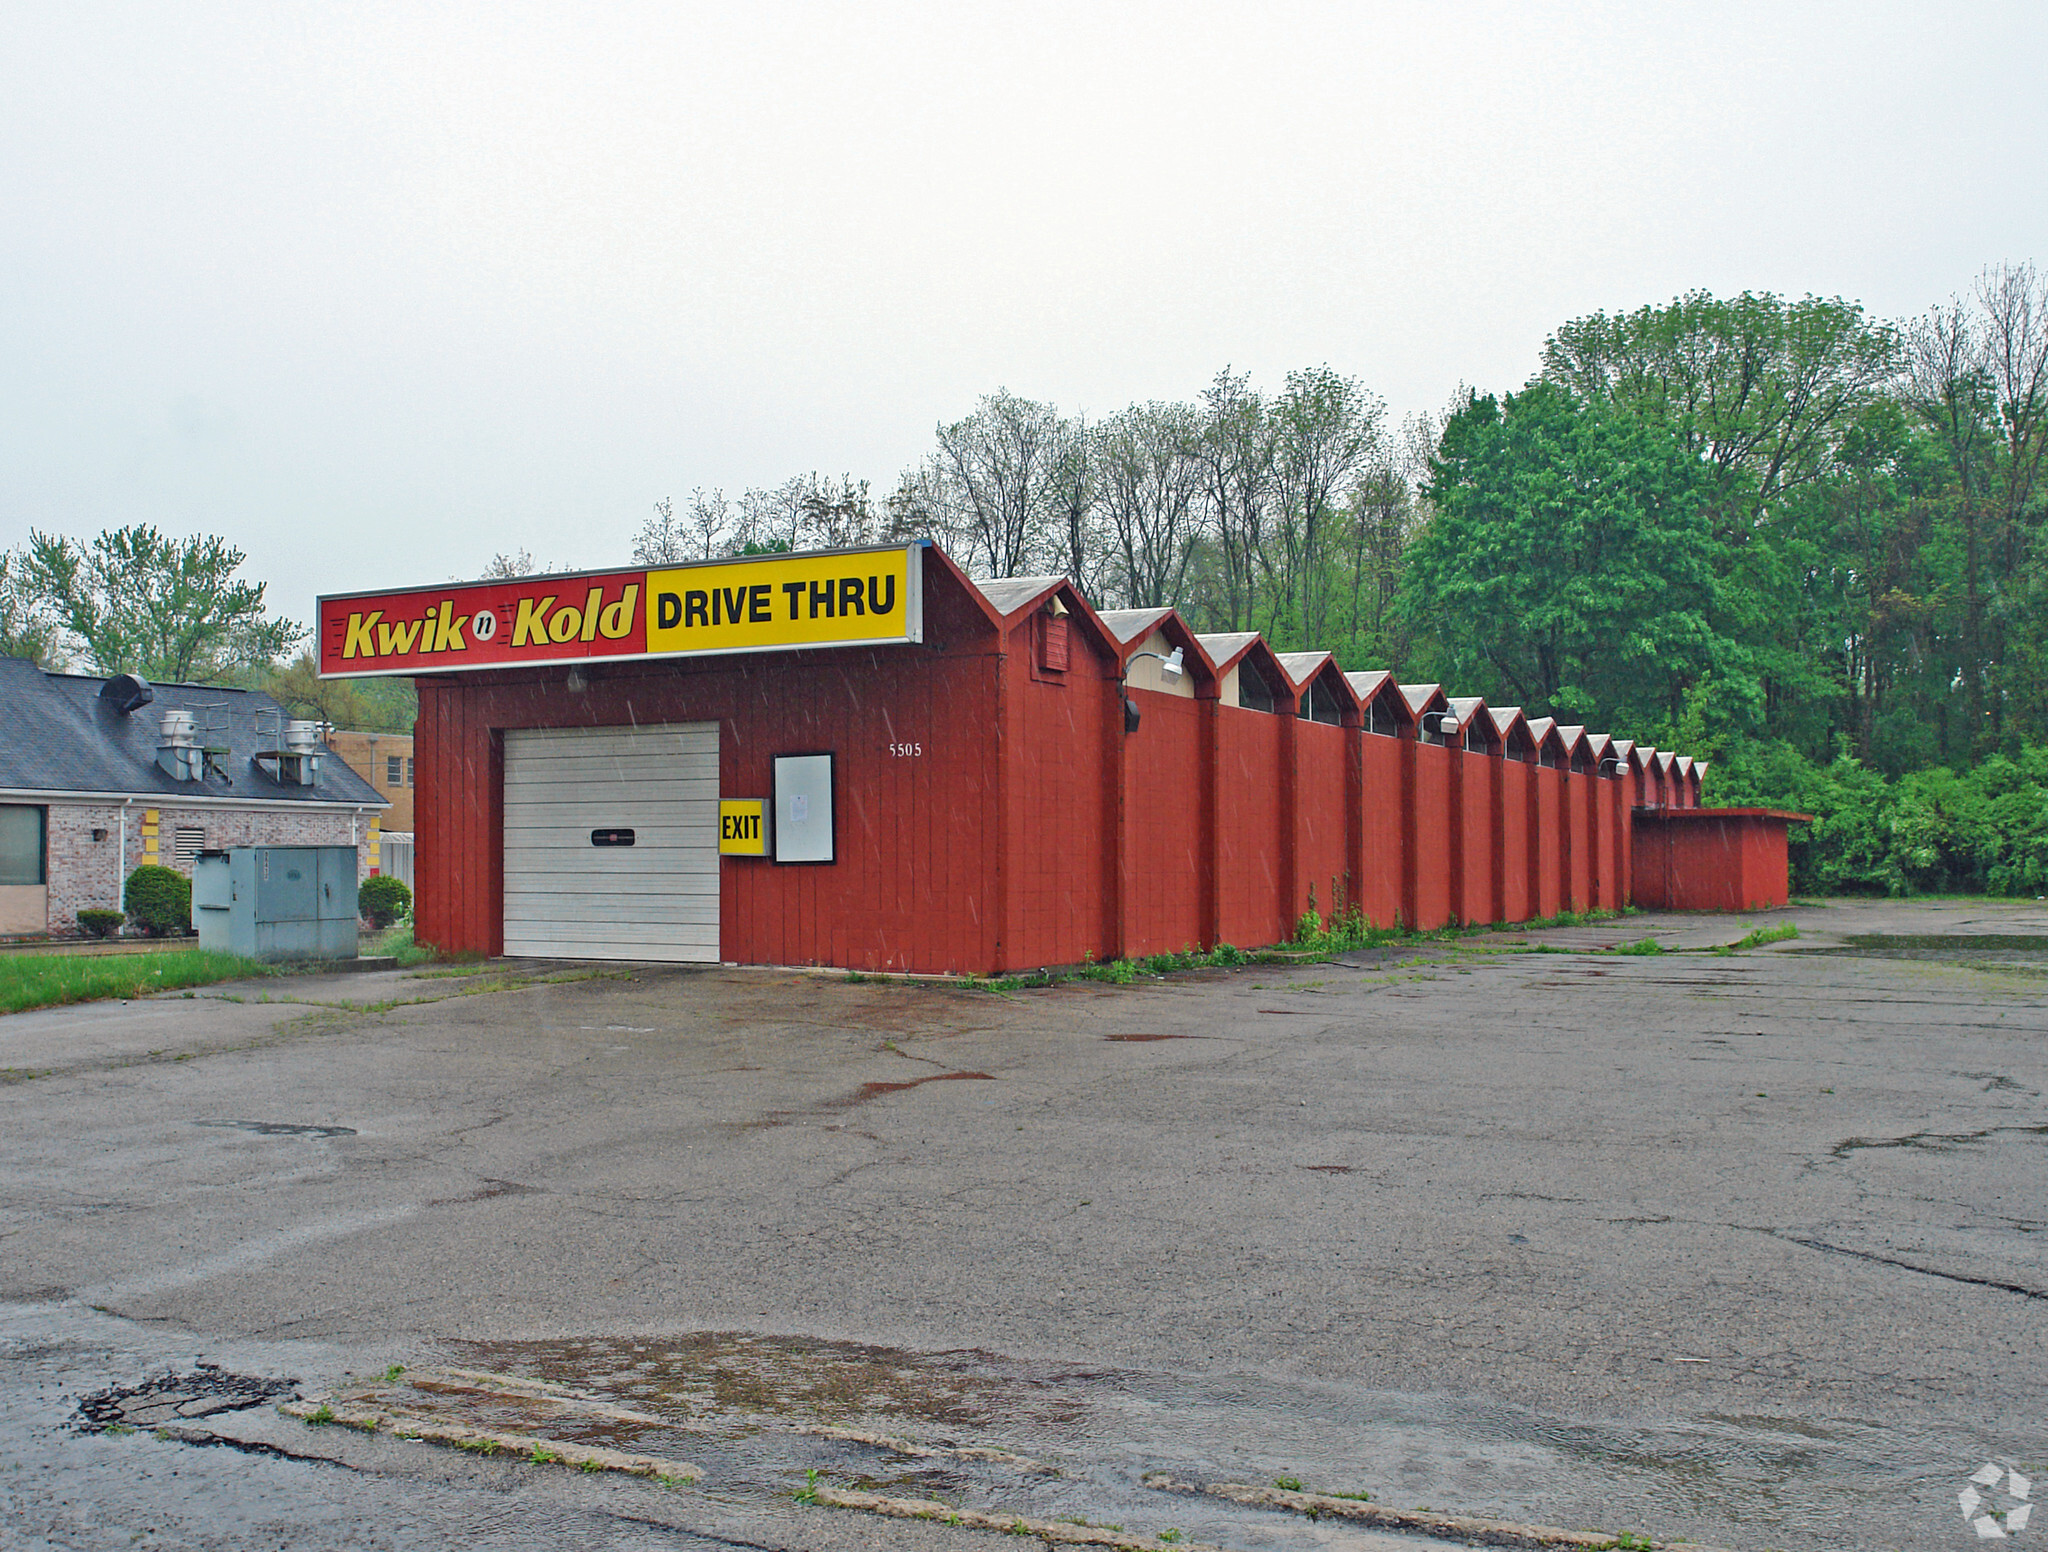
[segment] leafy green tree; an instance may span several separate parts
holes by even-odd
[[[297,623],[268,616],[264,600],[265,584],[235,579],[247,556],[218,536],[200,535],[179,541],[146,524],[105,531],[85,545],[32,530],[22,562],[28,592],[77,643],[99,673],[135,672],[153,680],[181,682],[269,662],[289,651],[306,633]]]
[[[1594,718],[1623,729],[1679,714],[1688,688],[1712,676],[1738,716],[1754,717],[1756,693],[1748,652],[1728,634],[1721,597],[1727,547],[1716,536],[1708,513],[1740,477],[1695,457],[1681,436],[1659,422],[1576,399],[1559,386],[1540,382],[1502,400],[1476,396],[1446,423],[1427,492],[1435,510],[1406,555],[1401,604],[1413,631],[1433,643],[1431,672],[1464,690],[1574,720]]]
[[[23,556],[19,554],[0,554],[0,656],[26,658],[45,668],[63,668],[65,659],[60,647],[60,628],[51,612],[29,581]]]
[[[336,728],[372,732],[411,733],[417,716],[417,695],[411,680],[402,678],[322,679],[311,653],[301,653],[288,665],[271,664],[245,677],[252,687],[266,691],[294,716],[328,723]]]
[[[1773,294],[1745,292],[1729,300],[1696,290],[1664,305],[1613,316],[1600,312],[1565,324],[1545,344],[1542,376],[1586,401],[1610,403],[1671,426],[1689,449],[1724,471],[1743,470],[1750,478],[1739,489],[1757,506],[1828,473],[1838,432],[1893,378],[1901,355],[1897,326],[1867,318],[1858,304],[1810,296],[1791,303]]]

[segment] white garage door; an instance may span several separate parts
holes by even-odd
[[[505,735],[505,953],[526,956],[717,962],[719,957],[718,724],[688,723],[632,728],[508,730]]]

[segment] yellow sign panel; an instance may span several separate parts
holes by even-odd
[[[724,855],[766,856],[768,847],[768,823],[769,799],[720,799],[720,853]]]
[[[650,654],[750,651],[818,645],[921,641],[921,568],[916,547],[898,549],[751,558],[730,562],[648,571],[646,603],[646,649]]]

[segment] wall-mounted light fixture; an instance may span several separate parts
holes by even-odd
[[[1599,775],[1607,777],[1617,777],[1624,773],[1626,766],[1626,761],[1609,755],[1601,761],[1599,767]]]
[[[1421,720],[1425,732],[1447,739],[1457,736],[1462,727],[1456,713],[1445,711],[1425,713]]]
[[[1135,733],[1140,725],[1140,710],[1127,694],[1127,679],[1131,664],[1142,658],[1151,658],[1160,662],[1162,678],[1177,680],[1184,671],[1183,648],[1175,646],[1170,654],[1164,655],[1149,651],[1135,652],[1125,666],[1118,682],[1124,715],[1125,731],[1127,735]]]

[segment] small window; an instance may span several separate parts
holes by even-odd
[[[414,787],[414,777],[415,763],[413,757],[408,756],[405,760],[405,786],[409,788]]]
[[[1311,721],[1331,725],[1342,725],[1342,704],[1322,675],[1318,674],[1311,682],[1301,699],[1298,715],[1299,720]]]
[[[18,805],[0,805],[0,885],[39,885],[46,883],[45,864],[46,809],[40,806]]]
[[[1253,659],[1247,657],[1240,665],[1238,676],[1238,704],[1243,708],[1274,714],[1279,710],[1278,695],[1261,668]]]
[[[206,833],[203,828],[179,826],[174,830],[172,852],[175,861],[189,866],[206,847]]]
[[[387,757],[386,785],[395,787],[401,785],[404,771],[404,757],[394,755]]]

